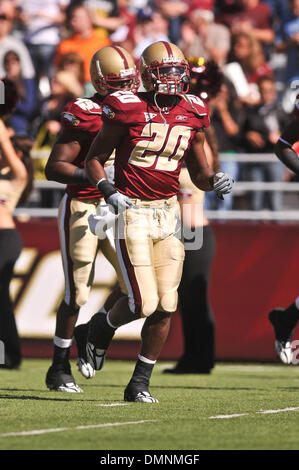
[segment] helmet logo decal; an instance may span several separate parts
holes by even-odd
[[[135,71],[133,68],[129,68],[125,69],[121,69],[119,75],[120,73],[120,77],[122,78],[130,75],[134,75]]]
[[[166,58],[163,58],[162,61],[164,63],[181,63],[181,59],[173,57],[174,56],[170,56]]]

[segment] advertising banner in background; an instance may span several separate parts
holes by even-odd
[[[287,307],[299,294],[299,224],[264,223],[252,222],[212,223],[217,245],[212,271],[210,289],[210,298],[216,322],[216,360],[254,360],[259,361],[275,360],[273,330],[267,319],[268,311],[277,306]],[[23,343],[24,355],[48,355],[52,348],[51,342],[54,334],[56,312],[64,294],[64,280],[60,252],[56,219],[32,219],[27,222],[17,222],[23,241],[23,251],[15,267],[15,274],[11,287],[11,294],[15,304],[15,311],[18,329]],[[113,268],[99,251],[96,261],[94,283],[88,303],[81,309],[78,324],[88,321],[90,317],[102,305],[117,281]],[[139,320],[118,329],[108,355],[121,359],[135,358],[139,351],[139,341],[143,320]],[[177,359],[182,352],[183,344],[180,315],[178,311],[174,315],[169,335],[161,355],[161,359]],[[298,327],[294,339],[299,339]],[[41,344],[47,345],[46,350]]]

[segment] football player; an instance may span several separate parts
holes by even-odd
[[[213,312],[209,299],[210,272],[215,252],[216,242],[213,230],[203,210],[204,197],[205,193],[192,184],[187,168],[183,165],[180,174],[180,189],[178,197],[181,208],[182,222],[187,228],[187,235],[184,240],[185,244],[185,257],[180,285],[178,289],[179,310],[182,321],[184,350],[175,367],[164,369],[163,373],[180,374],[208,374],[212,371],[215,361],[215,324]],[[218,65],[213,60],[205,62],[202,57],[189,57],[188,61],[190,66],[190,92],[198,96],[208,103],[211,99],[215,98],[220,90],[224,77]],[[212,125],[206,129],[205,151],[209,164],[216,172],[220,171],[220,166],[215,132]],[[195,249],[194,242],[190,247],[190,232],[197,235],[198,239],[202,239]]]
[[[106,351],[117,327],[140,317],[146,318],[141,333],[141,350],[131,379],[124,392],[124,400],[135,402],[158,402],[150,393],[149,384],[152,371],[169,331],[171,315],[177,308],[177,289],[180,282],[184,257],[184,246],[177,233],[179,227],[180,209],[177,199],[179,187],[178,180],[183,159],[185,159],[193,184],[206,191],[215,190],[219,195],[229,193],[232,188],[232,179],[224,173],[216,174],[208,165],[204,151],[204,130],[209,124],[208,109],[201,99],[192,95],[187,95],[190,77],[188,63],[181,51],[176,45],[161,40],[148,46],[140,57],[140,72],[145,92],[118,91],[106,97],[103,112],[103,126],[92,144],[86,160],[86,171],[90,180],[102,193],[106,201],[118,215],[116,222],[116,249],[129,296],[121,297],[107,314],[97,313],[90,320],[87,348],[87,359],[96,371],[102,367]],[[106,180],[104,165],[115,148],[115,186]]]
[[[278,356],[283,363],[290,364],[292,363],[293,356],[291,343],[294,331],[299,319],[299,297],[297,297],[293,303],[285,309],[279,307],[272,310],[269,314],[269,320],[274,328],[275,338],[275,349]],[[293,118],[282,133],[274,147],[274,151],[278,158],[292,171],[298,176],[299,174],[299,160],[298,155],[293,147],[298,140],[299,136],[299,95],[297,95],[295,107],[293,113]]]
[[[118,90],[136,90],[139,84],[138,73],[131,55],[123,48],[116,46],[107,46],[95,52],[90,65],[91,79],[96,92],[91,98],[77,98],[67,104],[62,114],[62,130],[51,152],[45,171],[47,179],[67,184],[66,190],[59,207],[58,223],[65,282],[65,290],[63,300],[58,308],[54,341],[54,351],[53,362],[46,375],[46,384],[49,389],[68,392],[81,392],[72,375],[69,360],[69,354],[75,327],[80,309],[88,300],[94,276],[94,264],[99,244],[104,255],[115,268],[119,282],[119,287],[108,298],[102,311],[111,307],[116,300],[127,292],[119,266],[114,246],[114,241],[107,236],[100,241],[89,229],[88,218],[103,199],[101,192],[90,184],[84,169],[84,161],[91,144],[102,124],[102,107],[105,96]],[[78,325],[75,335],[78,348],[78,366],[81,373],[88,379],[95,374],[85,358],[85,348],[84,338],[87,334],[88,325]]]

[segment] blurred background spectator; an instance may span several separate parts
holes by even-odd
[[[299,53],[299,0],[289,0],[290,10],[289,15],[282,24],[280,34],[276,38],[276,52],[284,52],[286,55],[286,65],[284,79],[287,82],[291,82],[291,81],[299,78],[299,59],[298,61]]]
[[[57,64],[57,70],[65,70],[71,72],[76,78],[82,86],[83,88],[84,82],[84,61],[80,55],[76,52],[72,52],[64,54],[60,57],[60,61]],[[82,88],[81,93],[83,93],[83,89]]]
[[[246,116],[242,132],[243,134],[244,150],[248,153],[269,153],[273,152],[273,147],[282,131],[287,124],[289,118],[282,108],[281,104],[277,101],[277,94],[273,78],[265,76],[259,79],[258,84],[260,95],[260,101],[257,105],[248,107],[246,111]],[[283,164],[279,161],[275,162],[257,162],[246,164],[245,168],[246,180],[260,182],[279,182],[283,181],[285,172]],[[254,191],[250,193],[250,209],[255,210],[261,210],[267,208],[273,210],[282,210],[282,193],[279,191]]]
[[[120,25],[110,34],[110,40],[114,43],[123,47],[131,53],[132,53],[134,46],[134,27],[135,29],[137,11],[131,4],[130,0],[117,0],[118,10],[120,18],[122,21]]]
[[[55,73],[50,82],[50,88],[51,92],[49,97],[45,98],[41,105],[40,109],[34,120],[34,126],[36,137],[34,149],[45,150],[49,153],[54,143],[61,128],[60,119],[62,110],[69,101],[81,95],[82,91],[82,86],[71,71],[61,70]],[[44,189],[41,193],[40,207],[58,207],[60,201],[64,190],[60,190]],[[36,170],[42,174],[48,158],[41,158],[37,160]]]
[[[0,2],[0,78],[3,78],[6,74],[4,66],[4,58],[7,52],[14,51],[20,59],[20,62],[23,79],[33,79],[35,76],[35,70],[29,53],[27,48],[23,42],[11,34],[12,27],[15,17],[15,9],[10,7],[14,6],[8,2]]]
[[[240,135],[243,121],[245,118],[245,112],[242,103],[238,97],[233,84],[226,78],[221,87],[220,91],[214,99],[209,102],[209,107],[211,114],[211,122],[217,137],[218,151],[223,154],[227,154],[232,158],[240,149]],[[231,210],[233,207],[233,194],[229,194],[222,200],[216,199],[207,194],[205,201],[205,209],[220,209]],[[239,163],[232,159],[230,160],[221,162],[221,170],[228,173],[233,177],[236,182],[239,178]]]
[[[134,38],[135,46],[133,52],[134,57],[138,60],[144,49],[152,43],[158,41],[169,41],[168,32],[168,23],[167,19],[160,10],[155,11],[151,7],[147,6],[147,7],[139,11],[137,15],[137,22],[134,31]]]
[[[272,152],[274,139],[284,122],[283,113],[291,110],[298,91],[297,80],[299,76],[298,46],[299,22],[299,0],[0,0],[0,78],[8,77],[18,89],[19,101],[13,114],[5,120],[10,135],[28,135],[35,140],[34,149],[49,149],[59,130],[60,112],[66,102],[73,97],[91,96],[94,92],[90,79],[89,69],[90,59],[96,50],[108,44],[119,44],[132,53],[137,65],[141,53],[152,41],[164,40],[176,43],[187,57],[202,57],[207,62],[213,61],[220,67],[225,77],[221,90],[209,103],[212,119],[212,132],[206,136],[211,147],[218,147],[219,153],[257,152],[261,153]],[[283,177],[274,164],[269,166],[275,174],[266,176],[266,166],[259,162],[260,175],[252,167],[247,167],[249,179],[267,181],[273,176],[278,182]],[[232,160],[222,162],[223,170],[232,174],[238,179],[243,176],[242,165]],[[263,193],[256,191],[250,203],[257,207],[268,206],[279,207],[279,194],[276,202],[266,202]],[[231,208],[235,204],[231,195],[223,201],[213,201],[213,208]],[[262,94],[270,84],[276,96],[270,104]],[[260,122],[260,129],[255,128],[256,122]],[[209,195],[205,202],[209,205]]]
[[[271,75],[273,72],[266,60],[261,44],[256,38],[244,32],[232,35],[232,40],[231,49],[228,58],[228,62],[224,67],[224,72],[234,85],[240,99],[245,103],[250,104],[254,104],[258,102],[260,98],[257,83],[260,76],[267,75]]]
[[[61,27],[65,21],[65,9],[71,0],[22,0],[19,5],[18,16],[23,32],[23,39],[29,51],[35,68],[37,83],[40,91],[43,96],[49,92],[49,81],[53,72],[53,59],[56,48],[61,39]]]
[[[30,119],[36,104],[36,93],[35,80],[33,79],[24,78],[22,71],[20,57],[16,52],[11,50],[6,53],[4,57],[4,61],[5,77],[15,83],[19,98],[19,102],[13,114],[7,119],[6,124],[11,130],[11,134],[24,135],[31,135],[31,128]]]
[[[89,10],[81,4],[71,4],[67,10],[67,27],[70,35],[59,43],[56,49],[56,53],[54,59],[55,66],[58,66],[63,56],[68,53],[75,52],[82,58],[84,65],[84,94],[91,96],[95,92],[91,88],[91,84],[89,68],[91,59],[95,51],[111,43],[110,39],[94,29]]]
[[[239,0],[233,5],[237,7],[235,11],[228,11],[220,12],[220,14],[217,18],[218,22],[225,24],[230,29],[233,34],[246,33],[265,44],[271,44],[274,39],[274,31],[272,27],[272,11],[269,5],[259,0]],[[226,2],[226,6],[228,6],[228,2]]]
[[[51,92],[49,97],[45,98],[35,119],[36,136],[36,146],[40,148],[45,147],[51,147],[54,142],[61,127],[60,122],[60,116],[63,109],[68,102],[76,97],[81,96],[82,88],[79,82],[71,72],[66,70],[62,70],[56,72],[52,78],[50,84],[50,88]]]
[[[121,15],[120,8],[123,4],[128,2],[116,0],[84,0],[83,3],[85,7],[89,10],[92,20],[93,24],[96,28],[97,32],[105,37],[109,37],[109,34],[115,31],[120,27],[125,25],[126,21],[125,17]]]
[[[181,27],[184,16],[187,15],[190,10],[191,4],[192,2],[176,0],[161,0],[155,3],[158,4],[161,11],[167,19],[169,24],[168,33],[171,42],[178,43],[181,37]]]
[[[217,64],[222,65],[226,62],[226,58],[230,48],[230,33],[226,26],[215,23],[214,18],[214,14],[211,10],[199,8],[192,11],[190,19],[183,24],[182,31],[182,38],[178,44],[184,53],[186,57],[198,57],[202,56],[206,60],[213,59]]]

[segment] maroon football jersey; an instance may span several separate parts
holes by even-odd
[[[102,105],[101,98],[96,94],[90,98],[78,98],[71,101],[66,105],[61,115],[61,121],[63,129],[74,129],[82,131],[85,133],[86,139],[85,144],[83,145],[79,154],[73,162],[73,164],[80,168],[84,168],[84,163],[91,144],[94,138],[100,129],[102,124]],[[101,193],[89,183],[76,185],[66,185],[66,192],[70,197],[80,199],[96,198],[101,197]]]
[[[163,108],[159,111],[156,105],[149,102],[146,93],[140,93],[134,94],[129,91],[118,91],[106,97],[102,109],[102,120],[118,126],[126,126],[127,134],[116,149],[115,160],[115,185],[118,190],[128,196],[148,200],[168,198],[178,193],[179,189],[179,176],[182,163],[188,151],[197,131],[209,126],[208,106],[199,98],[193,95],[179,98],[177,104],[171,108]]]

